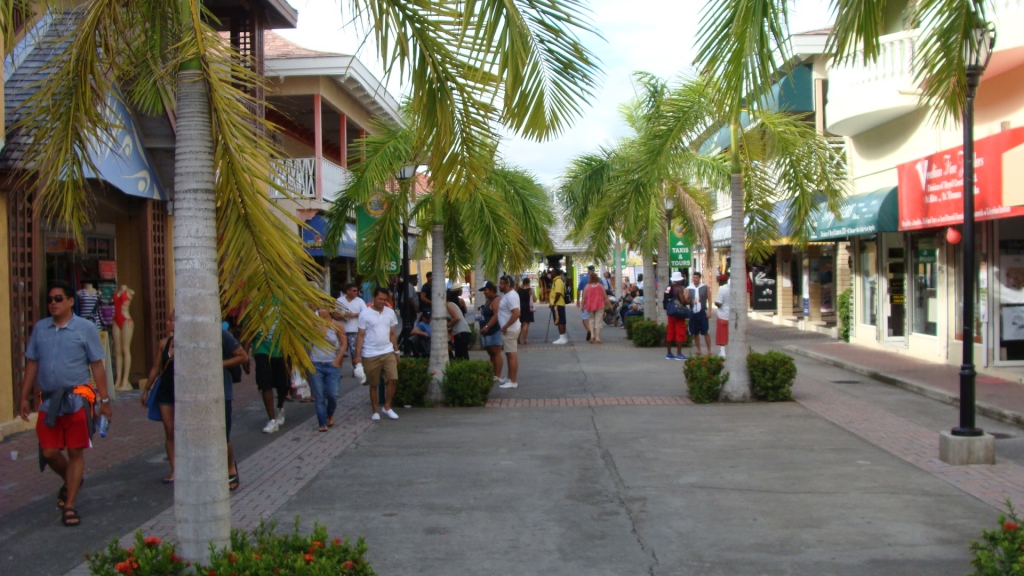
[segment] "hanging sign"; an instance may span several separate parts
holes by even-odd
[[[670,246],[670,253],[669,264],[671,268],[687,268],[692,266],[691,247],[693,243],[688,233],[684,229],[682,224],[677,224],[672,227],[669,240]]]
[[[357,247],[364,242],[368,230],[384,212],[387,206],[386,200],[383,194],[378,192],[374,194],[362,205],[357,208]],[[401,256],[401,245],[399,240],[397,244],[398,248],[388,259],[384,264],[385,271],[389,274],[398,274],[400,270]],[[372,264],[357,258],[357,270],[360,275],[369,275],[372,271]]]

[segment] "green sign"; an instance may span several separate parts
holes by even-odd
[[[916,263],[937,263],[937,249],[918,249],[916,256]]]
[[[692,266],[691,247],[693,243],[689,234],[684,232],[681,224],[678,224],[672,228],[670,235],[670,253],[669,264],[671,268],[688,267]]]
[[[373,195],[364,205],[360,205],[357,209],[357,255],[358,253],[358,246],[362,245],[368,229],[372,226],[383,212],[386,206],[383,194],[378,193]],[[399,274],[401,263],[401,245],[399,240],[398,248],[384,265],[388,275]],[[361,275],[368,275],[373,271],[370,263],[365,262],[361,259],[357,259],[357,272]]]

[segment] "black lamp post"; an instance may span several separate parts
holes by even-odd
[[[410,313],[412,309],[408,300],[409,271],[408,223],[403,220],[402,227],[402,248],[399,289],[395,297],[396,306],[401,313],[402,321],[402,329],[399,339],[400,343],[404,342],[409,336],[415,320]],[[397,172],[396,176],[400,186],[415,185],[409,181],[413,179],[418,165],[409,165],[402,168]]]
[[[963,125],[963,189],[964,211],[963,236],[963,349],[960,375],[960,425],[952,429],[951,434],[955,436],[981,436],[984,432],[975,425],[975,384],[976,374],[974,362],[975,284],[977,277],[977,265],[975,258],[974,164],[974,101],[978,85],[991,56],[996,37],[994,25],[981,20],[964,48],[967,89],[962,121]]]

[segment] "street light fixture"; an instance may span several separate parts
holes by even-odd
[[[965,105],[963,111],[963,189],[964,211],[963,240],[963,344],[962,363],[960,373],[960,425],[950,431],[952,435],[966,437],[982,436],[984,432],[975,425],[975,386],[976,374],[974,362],[975,284],[977,277],[977,264],[975,260],[974,157],[974,102],[978,85],[991,57],[996,37],[994,24],[980,20],[964,48],[967,88]]]

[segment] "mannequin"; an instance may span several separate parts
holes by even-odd
[[[77,294],[79,309],[79,316],[96,324],[99,329],[101,326],[98,310],[99,300],[99,294],[95,287],[90,283],[85,283],[83,287]]]
[[[129,381],[129,376],[131,364],[131,345],[134,329],[134,323],[130,315],[130,305],[135,292],[126,285],[121,285],[113,296],[114,308],[114,320],[112,328],[116,376],[115,381],[115,390],[132,390]]]

